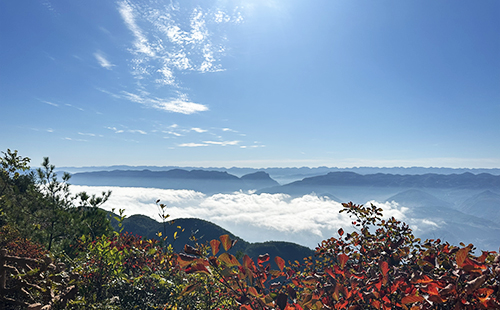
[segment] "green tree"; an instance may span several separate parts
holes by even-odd
[[[55,248],[68,253],[72,252],[72,247],[82,235],[89,236],[93,241],[97,236],[108,235],[113,231],[106,212],[99,208],[110,198],[111,192],[103,192],[101,196],[94,195],[90,196],[84,192],[72,195],[69,188],[70,175],[65,172],[60,180],[55,171],[55,166],[51,165],[48,157],[44,158],[41,168],[36,170],[36,174],[31,171],[29,165],[30,159],[18,155],[17,151],[7,150],[0,159],[0,219],[0,225],[9,225],[20,233],[20,235],[43,244],[49,251]]]

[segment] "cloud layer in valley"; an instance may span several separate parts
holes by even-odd
[[[158,210],[155,203],[157,199],[168,206],[168,211],[172,219],[179,218],[201,218],[212,222],[230,231],[236,235],[250,242],[260,242],[272,240],[295,242],[313,248],[323,240],[333,236],[337,236],[337,230],[341,227],[348,231],[351,226],[351,219],[344,213],[340,214],[341,204],[325,197],[319,197],[315,195],[307,195],[297,198],[293,198],[285,194],[257,194],[238,192],[230,194],[217,194],[210,196],[190,190],[176,190],[143,188],[72,186],[72,192],[78,192],[85,191],[92,194],[98,194],[103,191],[112,190],[111,198],[104,206],[105,210],[117,209],[125,209],[125,215],[144,214],[159,221]],[[385,216],[393,216],[404,221],[407,209],[393,203],[377,203],[384,211]],[[423,225],[432,226],[432,222],[428,225],[420,220],[420,229]]]

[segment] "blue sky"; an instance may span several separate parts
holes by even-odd
[[[469,1],[336,1],[277,1],[263,0],[227,1],[112,1],[22,0],[0,1],[0,150],[17,149],[21,155],[31,157],[35,166],[47,155],[56,166],[146,165],[278,167],[293,166],[389,166],[500,167],[500,2],[495,0]]]

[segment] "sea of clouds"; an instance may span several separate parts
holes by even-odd
[[[71,185],[72,193],[85,192],[98,195],[104,191],[112,190],[111,198],[102,206],[106,210],[114,210],[124,209],[126,216],[140,214],[148,216],[159,221],[158,208],[155,201],[159,200],[168,207],[167,211],[171,219],[182,218],[198,218],[210,221],[216,224],[249,242],[280,241],[287,241],[297,243],[312,248],[316,247],[321,241],[337,235],[338,228],[342,228],[347,231],[352,231],[352,219],[345,213],[338,213],[342,208],[341,203],[314,194],[293,198],[285,194],[257,194],[250,192],[236,192],[229,194],[206,195],[192,190],[178,190],[130,187],[86,186]],[[405,215],[408,209],[391,202],[380,202],[370,201],[366,204],[373,203],[384,210],[384,217],[393,217],[407,222],[415,229],[431,229],[437,224],[427,220],[411,220]]]

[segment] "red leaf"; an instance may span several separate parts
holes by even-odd
[[[297,297],[296,291],[289,285],[286,288],[288,293],[292,299],[296,299]]]
[[[415,295],[411,295],[409,296],[405,296],[401,301],[401,303],[406,304],[418,302],[421,302],[425,300],[422,296]]]
[[[282,257],[276,256],[274,259],[280,270],[280,271],[284,271],[283,270],[285,263],[284,259],[280,258]]]
[[[187,254],[195,255],[200,256],[201,256],[201,252],[193,247],[187,244],[185,244],[184,248],[184,252]]]
[[[195,273],[204,273],[208,275],[210,275],[210,274],[209,270],[205,267],[205,265],[201,263],[197,263],[196,265],[193,265],[187,268],[186,268],[185,272],[188,274]]]
[[[437,295],[433,295],[429,296],[428,300],[433,302],[436,303],[443,303],[447,300],[444,300],[441,296]]]
[[[335,278],[336,277],[334,271],[330,268],[325,268],[325,271],[333,278]]]
[[[212,254],[215,255],[219,252],[221,242],[218,240],[214,239],[210,241],[210,243],[212,250]]]
[[[347,255],[342,253],[342,254],[339,255],[338,258],[341,268],[343,269],[345,265],[349,258]]]
[[[222,235],[218,238],[220,239],[225,250],[226,251],[228,251],[232,246],[232,242],[229,236],[229,235],[225,234],[227,235]]]

